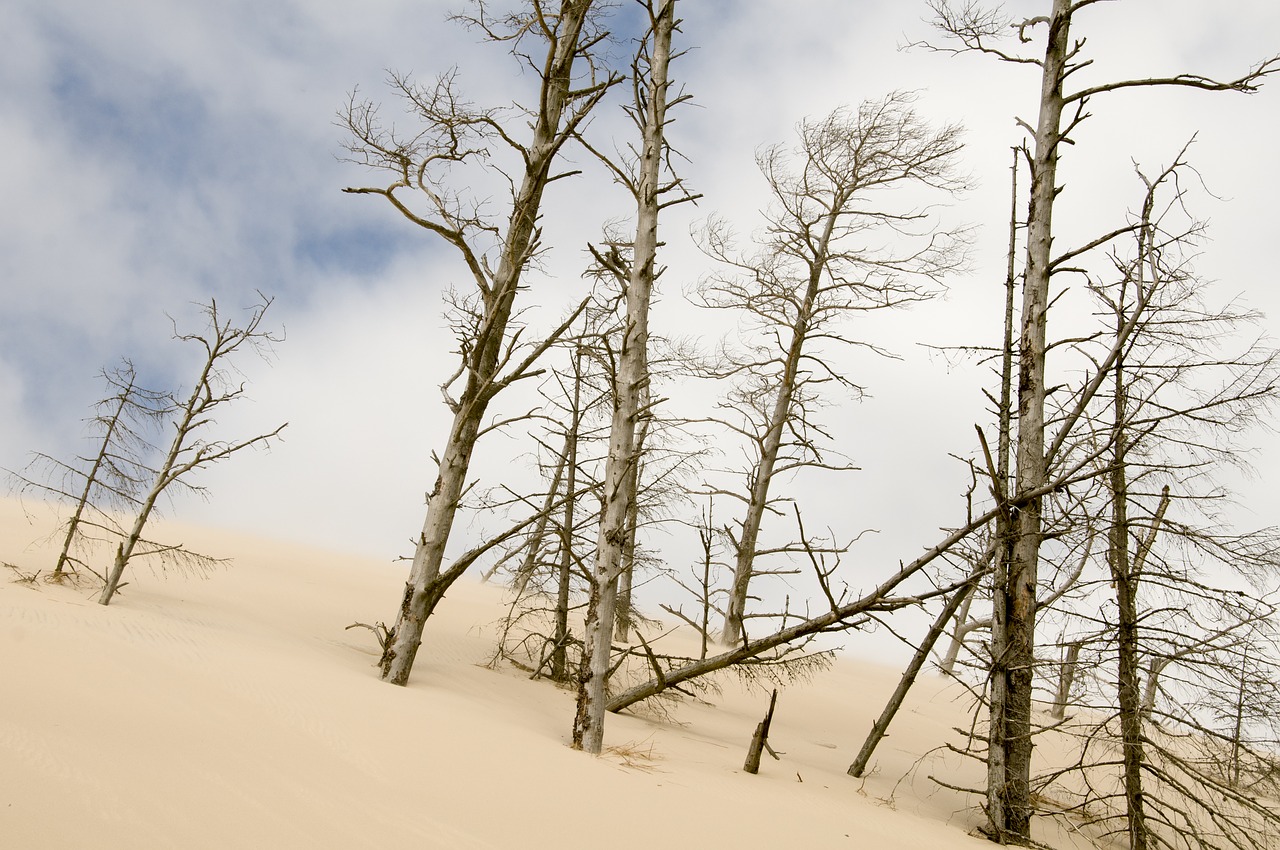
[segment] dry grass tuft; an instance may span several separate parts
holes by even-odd
[[[661,756],[654,752],[653,743],[651,739],[644,742],[633,742],[604,748],[602,755],[615,758],[621,766],[646,772],[653,772],[657,770],[656,762],[661,761]]]

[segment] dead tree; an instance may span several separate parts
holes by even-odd
[[[964,187],[956,169],[960,130],[954,124],[934,129],[913,110],[911,94],[898,92],[864,103],[855,111],[840,108],[821,120],[801,122],[796,151],[774,144],[756,157],[773,197],[764,243],[745,255],[734,250],[728,226],[713,220],[704,232],[702,249],[725,268],[701,282],[699,297],[704,306],[741,312],[756,339],[743,350],[722,349],[706,375],[736,382],[722,407],[741,416],[718,421],[747,442],[748,466],[741,489],[718,488],[715,492],[743,502],[743,512],[729,536],[735,555],[734,576],[726,607],[722,643],[733,646],[741,640],[751,579],[759,570],[761,526],[779,499],[772,486],[779,475],[799,469],[851,470],[848,464],[825,459],[831,450],[820,445],[828,436],[813,412],[825,385],[835,384],[856,394],[861,388],[832,364],[829,344],[840,343],[876,349],[839,328],[850,314],[896,307],[931,297],[929,285],[963,260],[963,244],[956,232],[947,232],[928,209],[894,204],[884,196],[884,190],[930,188],[946,194]]]
[[[879,584],[853,599],[837,598],[824,586],[829,607],[824,613],[800,618],[763,637],[743,641],[737,646],[705,659],[689,660],[669,669],[662,669],[651,660],[654,676],[651,680],[636,685],[609,700],[608,711],[615,712],[696,679],[734,666],[755,663],[775,650],[783,651],[813,635],[828,632],[841,632],[865,623],[870,614],[886,613],[917,605],[929,599],[950,594],[973,581],[980,571],[950,582],[933,585],[927,590],[910,594],[903,586],[976,532],[988,526],[1002,509],[1017,510],[1027,501],[1092,479],[1099,475],[1095,467],[1102,452],[1096,451],[1072,458],[1055,469],[1055,474],[1042,488],[1021,494],[1007,503],[970,518],[917,558],[899,567]]]
[[[1280,69],[1280,58],[1263,62],[1235,80],[1220,81],[1193,74],[1106,82],[1069,90],[1069,76],[1089,62],[1081,56],[1085,40],[1071,38],[1073,15],[1098,0],[1050,0],[1048,14],[1016,23],[1007,18],[999,7],[986,8],[976,3],[954,4],[946,0],[931,0],[936,26],[959,46],[936,48],[956,53],[974,50],[1004,61],[1041,67],[1041,85],[1037,120],[1021,123],[1033,137],[1028,153],[1032,179],[1023,283],[1018,374],[1018,429],[1014,493],[1023,494],[1041,488],[1050,475],[1055,447],[1046,443],[1045,402],[1046,329],[1052,275],[1079,252],[1053,257],[1053,209],[1060,190],[1057,178],[1059,154],[1098,95],[1135,87],[1175,86],[1217,91],[1253,92],[1264,77]],[[1032,719],[1037,571],[1042,533],[1040,500],[1032,500],[1013,519],[1005,593],[997,595],[1004,610],[996,609],[992,707],[987,810],[990,837],[997,842],[1024,844],[1030,842]],[[1046,34],[1042,55],[1024,55],[1006,47],[1001,40],[1016,33],[1021,44],[1032,43],[1032,33],[1042,26]]]
[[[133,364],[127,360],[120,366],[100,373],[111,394],[95,404],[96,414],[88,420],[97,448],[93,455],[78,457],[75,463],[67,463],[39,452],[22,473],[12,473],[22,490],[72,505],[72,513],[65,523],[61,548],[50,579],[56,581],[84,564],[77,552],[86,544],[125,536],[117,516],[137,511],[148,482],[148,463],[158,451],[153,444],[158,426],[175,404],[170,394],[139,387]]]
[[[696,606],[694,615],[684,613],[683,605],[672,606],[666,603],[662,606],[665,611],[692,627],[699,636],[700,644],[699,661],[706,659],[712,636],[713,613],[723,617],[723,610],[715,601],[718,595],[724,592],[718,585],[718,550],[716,545],[718,537],[714,523],[714,497],[708,497],[707,504],[695,526],[698,535],[701,557],[696,566],[692,585],[677,577],[672,578],[682,589],[694,596]]]
[[[186,552],[182,547],[157,546],[144,540],[143,533],[161,496],[176,486],[198,491],[202,488],[190,480],[197,472],[250,447],[265,447],[285,428],[287,423],[259,435],[236,441],[214,440],[205,435],[225,406],[244,396],[245,384],[234,380],[236,356],[246,352],[261,353],[281,339],[260,327],[272,300],[264,296],[241,324],[221,315],[216,300],[211,300],[203,309],[209,323],[204,331],[195,333],[174,333],[175,339],[193,344],[202,351],[201,365],[189,396],[171,409],[169,423],[174,431],[171,443],[153,474],[149,488],[139,501],[132,524],[117,550],[98,602],[107,606],[120,585],[125,568],[136,555],[180,556]]]
[[[614,334],[617,328],[615,298],[598,298],[582,314],[551,354],[567,355],[567,365],[548,362],[548,376],[540,390],[547,429],[538,439],[541,468],[551,470],[546,493],[542,495],[540,516],[515,551],[520,557],[511,579],[513,598],[498,654],[519,666],[527,659],[539,675],[545,667],[553,681],[567,683],[572,679],[570,649],[581,642],[580,633],[574,638],[570,613],[580,605],[581,590],[588,577],[587,562],[591,531],[598,522],[598,511],[593,506],[600,488],[599,468],[604,450],[600,446],[607,439],[611,389],[596,351],[599,340]],[[535,502],[536,496],[514,496],[512,502],[522,508]],[[510,559],[502,557],[494,570]]]
[[[650,295],[660,271],[657,264],[659,212],[664,208],[690,199],[679,178],[664,176],[664,162],[669,163],[667,139],[668,109],[687,98],[683,95],[673,96],[669,74],[673,34],[678,28],[675,0],[645,0],[641,4],[647,16],[647,31],[642,38],[632,74],[634,99],[627,111],[642,136],[635,163],[618,164],[601,157],[636,202],[636,226],[634,238],[626,253],[614,246],[607,252],[593,250],[598,264],[612,272],[625,289],[625,323],[617,351],[609,450],[604,476],[599,526],[591,579],[591,595],[585,627],[584,651],[572,739],[573,747],[594,754],[601,753],[606,709],[606,682],[611,666],[618,581],[624,567],[623,556],[638,478],[639,452],[644,423],[650,416],[648,351]]]
[[[1173,700],[1163,729],[1144,716],[1140,673],[1146,660],[1173,656],[1167,645],[1203,629],[1191,612],[1202,607],[1232,609],[1239,593],[1212,590],[1190,565],[1206,558],[1264,573],[1275,568],[1273,531],[1247,542],[1216,530],[1195,529],[1165,512],[1209,511],[1224,494],[1213,482],[1215,469],[1240,462],[1239,435],[1275,402],[1277,361],[1275,353],[1247,342],[1237,348],[1229,333],[1252,318],[1233,304],[1219,311],[1207,308],[1204,289],[1188,272],[1199,224],[1178,218],[1187,210],[1186,181],[1176,175],[1186,167],[1180,158],[1153,181],[1144,177],[1144,202],[1129,226],[1108,239],[1107,271],[1099,273],[1078,254],[1076,273],[1085,276],[1103,324],[1100,332],[1080,335],[1069,347],[1095,368],[1077,386],[1062,386],[1051,419],[1059,428],[1050,449],[1059,464],[1082,452],[1094,457],[1095,470],[1089,486],[1064,489],[1045,499],[1048,534],[1056,539],[1073,527],[1084,540],[1077,603],[1064,616],[1088,624],[1088,633],[1077,630],[1069,645],[1088,657],[1075,692],[1062,679],[1052,714],[1063,721],[1068,707],[1084,708],[1066,728],[1084,742],[1076,764],[1031,779],[1032,787],[1107,836],[1125,835],[1131,846],[1227,848],[1257,831],[1267,818],[1235,792],[1224,792],[1172,734],[1184,741],[1229,739],[1232,733],[1208,730],[1194,708],[1178,714],[1173,705],[1187,706],[1186,695],[1205,687],[1184,674],[1175,686],[1183,701]],[[1191,641],[1205,652],[1187,666],[1218,671],[1215,691],[1228,692],[1238,672],[1201,661],[1234,639],[1235,626],[1212,631],[1207,641]],[[1092,554],[1088,534],[1105,539],[1104,558]]]
[[[426,514],[397,614],[395,634],[381,660],[382,679],[402,686],[407,683],[427,619],[460,572],[441,568],[476,443],[486,431],[484,420],[489,404],[500,391],[530,374],[534,363],[570,321],[530,348],[521,347],[518,333],[508,332],[523,274],[542,248],[538,220],[544,193],[551,182],[570,175],[554,170],[560,153],[618,77],[600,75],[593,52],[606,35],[595,26],[593,0],[527,0],[519,11],[495,19],[483,2],[460,21],[481,31],[490,40],[508,45],[513,55],[534,73],[538,88],[533,102],[514,110],[479,108],[465,101],[455,89],[455,75],[448,72],[426,86],[405,75],[392,75],[391,85],[423,127],[407,138],[382,124],[376,105],[352,98],[338,119],[350,135],[347,146],[356,162],[395,176],[386,187],[347,188],[345,192],[381,196],[408,220],[457,249],[475,287],[473,294],[454,297],[460,362],[456,373],[442,388],[453,420],[438,463],[438,476],[428,496]],[[486,200],[471,197],[453,181],[469,167],[510,181],[509,215],[503,225],[485,215]],[[515,155],[510,169],[502,165],[503,153]],[[518,140],[528,126],[528,141]]]
[[[1115,696],[1128,846],[1140,850],[1182,838],[1230,848],[1257,825],[1253,815],[1227,799],[1204,836],[1194,818],[1182,820],[1170,813],[1192,811],[1197,798],[1213,799],[1221,794],[1204,775],[1147,729],[1141,676],[1151,632],[1192,604],[1185,597],[1205,594],[1205,584],[1177,570],[1157,551],[1158,536],[1194,539],[1205,532],[1165,519],[1173,502],[1183,514],[1221,498],[1221,489],[1202,490],[1217,466],[1241,464],[1237,441],[1250,423],[1260,423],[1280,392],[1277,353],[1250,343],[1233,352],[1230,337],[1256,318],[1234,306],[1217,311],[1206,306],[1204,286],[1189,270],[1189,244],[1202,230],[1197,222],[1171,228],[1169,211],[1187,209],[1179,173],[1188,168],[1180,157],[1153,180],[1143,176],[1147,194],[1135,233],[1136,257],[1129,263],[1114,260],[1120,278],[1114,285],[1094,285],[1095,295],[1116,328],[1130,321],[1130,310],[1146,314],[1128,349],[1112,364],[1105,426],[1110,450],[1105,479],[1108,504],[1107,567],[1114,598]],[[1208,692],[1230,693],[1238,672],[1207,664],[1217,682]],[[1240,741],[1238,714],[1218,736]],[[1226,649],[1221,640],[1211,639],[1200,661]],[[1280,564],[1267,555],[1259,562],[1274,571]],[[1226,772],[1229,786],[1235,758],[1228,755]],[[1154,605],[1148,588],[1155,588],[1161,603]],[[1237,634],[1247,627],[1238,624],[1224,634]],[[1162,189],[1173,199],[1158,201]]]
[[[971,577],[921,593],[895,595],[901,586],[962,540],[992,520],[995,511],[989,511],[951,533],[938,544],[911,562],[902,566],[892,575],[878,585],[854,599],[836,604],[822,614],[804,619],[768,635],[747,641],[716,655],[666,670],[655,667],[653,679],[630,688],[610,700],[607,710],[616,712],[692,680],[736,665],[749,663],[769,653],[819,633],[846,630],[865,620],[867,614],[898,610],[937,596],[946,595],[967,584]]]
[[[569,365],[565,370],[553,365],[542,391],[545,401],[541,418],[552,424],[538,441],[542,455],[541,466],[552,480],[545,494],[517,496],[508,490],[505,504],[491,498],[485,503],[495,509],[546,507],[554,502],[562,507],[532,525],[530,535],[499,558],[491,573],[518,559],[511,571],[514,596],[504,628],[500,655],[518,666],[548,668],[554,681],[574,679],[579,665],[568,655],[582,646],[581,627],[570,628],[571,613],[587,605],[593,547],[600,519],[600,496],[607,455],[616,387],[617,351],[624,324],[618,293],[608,294],[597,286],[597,298],[559,347],[568,353]],[[668,445],[679,426],[659,418],[644,418],[635,443],[645,456],[635,468],[636,490],[627,517],[621,561],[618,626],[623,624],[622,580],[634,572],[639,583],[646,581],[651,558],[637,538],[649,524],[664,522],[683,493],[683,470],[697,459],[681,445]],[[668,341],[652,337],[651,379],[661,381],[685,361],[668,350]],[[643,623],[643,616],[629,609],[627,625]]]
[[[575,520],[579,491],[578,477],[580,468],[579,453],[583,415],[582,390],[582,349],[576,348],[574,354],[574,378],[571,407],[571,418],[566,434],[563,456],[557,466],[564,469],[565,485],[563,517],[559,527],[559,547],[555,585],[556,595],[551,672],[552,679],[559,682],[569,682],[570,668],[567,649],[570,634],[569,623],[571,581],[577,553],[574,541],[577,526]]]

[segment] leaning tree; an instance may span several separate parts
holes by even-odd
[[[383,644],[382,679],[400,685],[407,684],[426,621],[449,587],[475,560],[463,557],[445,568],[444,557],[477,441],[486,433],[485,414],[497,393],[530,374],[537,359],[572,321],[572,317],[540,342],[525,347],[513,326],[516,298],[528,269],[543,249],[538,221],[546,188],[575,172],[559,171],[557,163],[594,108],[621,78],[601,68],[598,52],[608,34],[600,28],[598,4],[591,0],[528,0],[510,14],[496,15],[483,1],[457,19],[507,48],[537,84],[531,99],[512,107],[488,108],[469,103],[457,89],[455,72],[444,73],[428,84],[394,73],[390,84],[420,128],[407,134],[384,124],[376,104],[352,97],[339,117],[353,162],[390,174],[391,182],[383,186],[347,188],[348,193],[380,196],[410,222],[457,249],[474,289],[451,297],[459,360],[457,370],[442,388],[452,420],[442,451],[436,457],[438,469],[395,623]],[[470,185],[484,186],[495,177],[511,189],[501,216],[488,212],[497,202]]]
[[[155,468],[148,469],[149,487],[139,496],[131,525],[116,550],[114,561],[106,576],[99,603],[108,606],[119,587],[126,567],[135,556],[180,557],[202,561],[210,560],[177,546],[167,546],[148,541],[143,534],[161,498],[183,488],[199,492],[203,488],[191,480],[201,471],[249,448],[266,446],[281,433],[287,423],[255,436],[232,440],[217,439],[210,434],[218,415],[246,394],[246,384],[238,378],[237,360],[245,354],[263,354],[283,338],[262,327],[263,318],[273,300],[264,296],[241,322],[221,312],[213,298],[203,309],[208,323],[203,331],[174,332],[175,339],[193,346],[202,353],[197,374],[186,400],[176,401],[164,413],[173,433],[169,444]]]
[[[87,421],[94,447],[93,453],[65,461],[38,451],[22,472],[10,472],[20,489],[71,506],[71,514],[63,524],[62,544],[49,580],[58,582],[77,571],[77,566],[87,567],[81,556],[84,549],[106,540],[125,536],[118,517],[137,511],[150,480],[148,464],[159,451],[154,444],[157,429],[175,403],[170,393],[141,387],[134,364],[126,359],[121,365],[100,372],[109,394],[94,404],[95,413]]]

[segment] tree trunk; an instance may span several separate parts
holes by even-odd
[[[174,422],[175,434],[164,460],[158,470],[149,491],[140,506],[129,533],[118,550],[112,567],[98,601],[102,605],[108,605],[119,586],[123,572],[128,563],[161,494],[184,470],[178,461],[193,430],[204,423],[196,416],[215,401],[210,383],[216,360],[222,351],[220,338],[215,337],[215,343],[206,342],[207,355],[199,377],[190,396],[181,410],[181,418]],[[219,333],[215,313],[214,334]]]
[[[1239,787],[1241,774],[1241,761],[1242,737],[1245,714],[1245,707],[1247,703],[1247,676],[1248,648],[1246,647],[1240,659],[1240,667],[1236,700],[1234,707],[1235,711],[1233,729],[1231,738],[1232,750],[1228,768],[1228,782],[1234,788]]]
[[[467,375],[440,464],[437,479],[427,501],[427,511],[400,606],[394,640],[389,642],[380,663],[383,679],[397,685],[407,684],[420,643],[425,623],[457,574],[440,573],[445,551],[464,488],[472,454],[501,366],[506,334],[523,271],[531,256],[542,197],[550,176],[550,167],[563,142],[562,124],[571,89],[574,63],[579,51],[579,37],[592,0],[562,0],[559,22],[562,28],[544,74],[532,143],[527,149],[525,174],[515,196],[497,270],[483,299],[483,321],[473,349],[467,356]]]
[[[749,498],[736,547],[735,571],[726,610],[722,641],[727,646],[737,645],[743,638],[744,619],[762,520],[768,508],[770,489],[786,426],[791,418],[797,378],[809,333],[809,327],[825,270],[829,248],[838,214],[835,208],[828,213],[812,257],[805,259],[809,266],[809,275],[791,332],[791,338],[765,435],[760,444],[760,455],[751,475]]]
[[[973,594],[968,594],[956,615],[947,648],[939,665],[940,670],[947,676],[953,676],[958,662],[959,654],[964,645],[966,636],[978,627],[969,620],[969,610],[973,601]]]
[[[561,462],[567,470],[566,477],[564,516],[561,530],[554,629],[554,646],[551,659],[551,677],[558,682],[568,682],[570,677],[567,650],[569,635],[568,620],[570,601],[570,589],[577,494],[578,440],[581,422],[582,351],[580,347],[575,353],[574,369],[573,412]]]
[[[675,23],[675,0],[664,0],[652,20],[652,47],[649,62],[648,97],[644,105],[644,135],[636,185],[637,219],[626,298],[626,317],[615,381],[615,400],[592,579],[595,604],[589,608],[584,643],[584,661],[573,733],[573,747],[598,755],[602,750],[606,701],[605,690],[612,646],[617,586],[631,503],[634,499],[635,466],[639,463],[636,435],[642,416],[650,415],[642,406],[648,395],[648,318],[652,288],[655,277],[661,167],[664,145],[671,38]]]
[[[70,553],[86,507],[91,503],[93,490],[121,420],[130,402],[136,379],[133,369],[129,367],[127,373],[127,383],[121,388],[117,397],[118,402],[108,420],[99,451],[85,477],[85,485],[76,503],[72,516],[68,521],[66,534],[52,576],[56,580],[63,575],[70,557]]]
[[[621,572],[619,580],[617,605],[615,613],[615,639],[622,643],[628,641],[633,621],[632,612],[632,593],[634,576],[636,541],[639,512],[638,490],[640,469],[643,465],[638,458],[632,468],[631,477],[628,487],[632,497],[628,507],[626,522],[626,535],[621,556]],[[643,451],[643,440],[638,440],[636,450],[638,455]]]
[[[746,773],[754,775],[758,774],[760,762],[764,751],[768,746],[768,736],[776,705],[777,691],[775,687],[772,692],[769,706],[765,716],[756,728],[749,746],[743,769]]]
[[[1011,180],[1011,200],[1006,277],[1006,292],[1002,347],[1002,359],[996,472],[992,487],[998,510],[995,521],[995,552],[991,586],[993,613],[990,619],[990,668],[988,678],[989,721],[988,736],[988,786],[987,809],[993,837],[1001,838],[996,825],[1005,825],[1007,821],[1004,789],[1007,781],[1006,716],[1008,705],[1007,635],[1009,610],[1009,572],[1013,554],[1013,516],[1009,506],[1010,472],[1012,449],[1014,331],[1016,285],[1015,258],[1017,239],[1017,153],[1015,149]]]
[[[1144,761],[1141,715],[1139,656],[1139,626],[1136,603],[1138,578],[1130,568],[1128,553],[1129,523],[1127,513],[1127,486],[1123,465],[1124,444],[1117,444],[1118,459],[1111,473],[1112,517],[1109,558],[1116,592],[1118,612],[1117,635],[1118,668],[1117,687],[1123,752],[1124,782],[1130,850],[1148,850],[1148,835],[1142,786],[1142,766]]]
[[[1065,648],[1065,656],[1060,668],[1058,684],[1051,712],[1051,716],[1056,719],[1063,719],[1069,703],[1082,644],[1077,640],[1068,644]]]
[[[1070,44],[1068,37],[1072,0],[1053,0],[1042,78],[1042,88],[1033,159],[1027,252],[1022,304],[1018,380],[1018,421],[1016,495],[1039,491],[1049,478],[1045,452],[1045,394],[1046,325],[1051,271],[1052,223],[1063,101],[1062,87]],[[996,621],[1003,621],[1003,663],[993,673],[993,689],[1005,692],[992,706],[988,807],[992,838],[1005,843],[1029,844],[1031,815],[1032,704],[1038,559],[1041,542],[1041,497],[1028,499],[1012,517],[1012,548],[1007,577],[1007,597],[998,603],[1007,610],[996,613]]]
[[[553,474],[543,506],[543,515],[537,522],[526,545],[524,557],[518,569],[513,587],[515,596],[519,597],[523,595],[528,583],[536,571],[546,535],[546,530],[564,473],[571,442],[576,440],[576,431],[567,429],[561,453],[557,456]]]

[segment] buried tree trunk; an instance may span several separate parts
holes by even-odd
[[[1058,684],[1051,712],[1052,717],[1060,720],[1064,718],[1074,680],[1078,659],[1083,644],[1079,641],[1073,641],[1066,646],[1064,660],[1060,669]]]
[[[743,768],[745,772],[753,775],[758,773],[762,753],[767,747],[773,755],[773,751],[768,744],[768,735],[776,705],[777,689],[775,688],[772,693],[768,709],[763,719],[757,726],[751,741]]]

